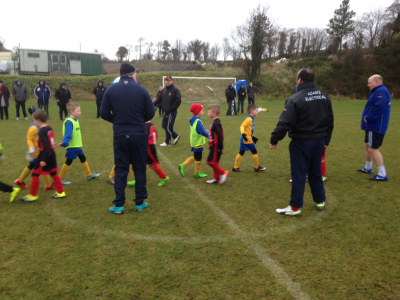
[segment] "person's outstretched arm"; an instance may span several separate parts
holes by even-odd
[[[109,122],[113,123],[113,117],[110,99],[109,93],[110,95],[110,89],[107,89],[103,97],[102,103],[100,107],[100,114],[101,118]]]

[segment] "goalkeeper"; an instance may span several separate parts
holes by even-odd
[[[39,129],[33,121],[28,129],[27,138],[28,152],[26,158],[28,160],[29,164],[23,171],[19,178],[13,182],[21,188],[24,189],[29,188],[25,185],[24,181],[29,175],[37,162],[37,158],[39,154],[38,145],[38,137]],[[49,175],[42,175],[45,185],[45,190],[55,190],[56,188],[54,184],[55,183],[51,184]],[[33,113],[40,110],[38,107],[32,106],[28,108],[29,114],[33,115]]]
[[[0,181],[0,191],[8,193],[10,193],[10,202],[13,202],[20,190],[20,188],[10,186]],[[3,150],[3,149],[0,143],[0,164],[3,159],[4,159]]]
[[[234,167],[233,167],[232,171],[236,172],[240,172],[244,170],[239,168],[241,161],[245,151],[251,151],[252,155],[252,159],[255,167],[255,171],[257,172],[266,170],[266,168],[259,165],[259,160],[256,149],[255,144],[259,140],[253,136],[254,129],[255,125],[254,119],[258,113],[258,106],[252,104],[247,107],[248,116],[245,120],[240,127],[241,134],[240,143],[240,149],[239,153],[236,158]]]

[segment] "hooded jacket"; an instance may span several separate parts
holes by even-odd
[[[235,99],[236,95],[236,92],[234,88],[229,85],[227,89],[226,90],[225,96],[226,94],[227,101],[231,101]]]
[[[25,102],[28,97],[28,92],[26,87],[24,86],[19,78],[17,78],[15,82],[15,84],[12,89],[12,93],[16,102]],[[18,81],[22,83],[19,86],[17,83]]]
[[[34,94],[38,101],[38,104],[48,104],[51,96],[51,91],[49,87],[46,84],[44,79],[40,78],[39,81],[38,85],[34,88]],[[40,85],[40,81],[43,81],[43,86]]]
[[[155,100],[154,105],[157,105],[161,103],[161,105],[166,115],[167,115],[173,112],[177,111],[181,103],[181,94],[179,90],[174,85],[174,84],[169,85],[171,86],[166,86],[157,97],[156,102]]]
[[[102,80],[98,80],[97,86],[94,88],[93,93],[95,96],[96,94],[96,102],[97,104],[101,104],[104,94],[106,90],[106,89]],[[100,88],[99,84],[100,82],[103,83],[103,84]]]
[[[362,115],[361,125],[361,129],[376,132],[380,134],[385,135],[387,130],[390,116],[391,104],[391,96],[389,90],[382,84],[373,89],[367,102]],[[368,123],[363,122],[365,117]]]
[[[0,89],[0,100],[1,102],[1,98],[4,97],[5,105],[5,107],[9,107],[9,102],[10,92],[8,88],[3,84],[1,88]]]
[[[238,93],[238,99],[240,100],[244,100],[246,97],[246,92],[245,88],[239,88]]]
[[[285,107],[279,119],[279,121],[274,131],[271,135],[270,144],[275,145],[284,138],[287,132],[289,132],[289,137],[296,140],[313,141],[323,140],[332,133],[334,126],[334,117],[330,98],[316,87],[314,82],[305,82],[297,87],[297,93],[291,96],[286,102]]]
[[[60,88],[57,89],[55,95],[56,100],[57,98],[57,104],[58,106],[62,105],[63,106],[70,102],[71,100],[71,94],[69,90],[67,88],[63,89],[62,86],[66,84],[63,81],[60,85]]]

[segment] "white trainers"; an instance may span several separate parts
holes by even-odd
[[[227,177],[229,173],[229,171],[226,171],[226,173],[220,176],[220,180],[218,184],[223,184],[227,179]]]
[[[16,117],[16,120],[19,120],[19,117]]]
[[[28,120],[28,118],[26,117],[23,119]]]
[[[181,136],[179,135],[174,139],[172,144],[174,145],[177,144]]]
[[[205,182],[208,184],[218,183],[218,179],[217,181],[215,178],[212,178],[212,179]]]
[[[162,147],[171,146],[171,145],[166,143],[166,142],[163,143],[159,145]]]
[[[299,208],[297,211],[293,211],[291,206],[289,205],[288,207],[281,209],[276,209],[276,212],[282,214],[289,216],[301,216],[301,212]]]

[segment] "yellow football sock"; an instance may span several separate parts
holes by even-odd
[[[29,168],[25,167],[25,168],[20,176],[18,180],[20,181],[18,182],[24,182],[24,181],[26,178],[31,172],[31,170]]]
[[[81,163],[81,165],[83,169],[86,174],[87,177],[91,176],[91,172],[88,164],[86,161],[83,163]]]
[[[113,179],[115,176],[115,165],[114,165],[111,172],[109,176],[109,179]]]
[[[201,161],[196,161],[195,164],[195,173],[197,176],[200,172],[201,165]]]
[[[42,175],[42,177],[46,187],[50,187],[51,186],[50,177],[49,175]]]
[[[186,167],[188,166],[192,163],[196,161],[195,160],[194,156],[192,156],[186,160],[182,165],[184,166],[182,167]]]
[[[252,154],[252,158],[254,165],[256,169],[259,167],[259,159],[257,154]]]
[[[130,164],[131,172],[132,170],[133,176],[135,174],[133,168],[132,164]]]
[[[241,161],[243,157],[242,155],[238,154],[236,157],[234,166],[235,170],[237,168],[239,168]]]
[[[59,176],[61,180],[64,178],[69,169],[69,166],[65,164],[62,166],[61,172],[60,170],[60,174]]]

